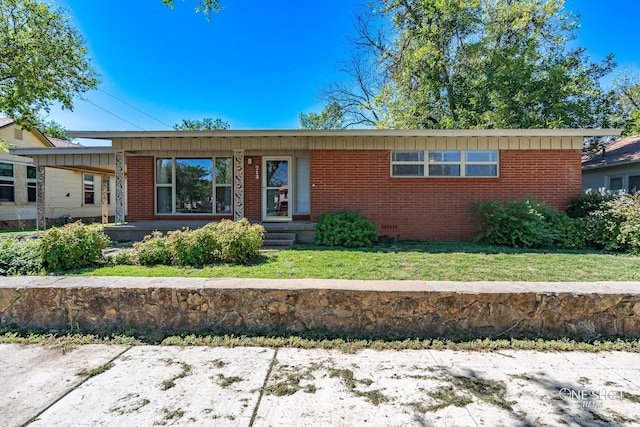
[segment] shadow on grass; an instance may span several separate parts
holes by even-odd
[[[288,249],[291,251],[339,251],[354,252],[387,253],[414,252],[435,254],[442,253],[498,254],[569,254],[582,255],[586,254],[615,255],[624,255],[616,253],[594,250],[544,249],[517,248],[505,246],[498,246],[481,243],[471,242],[435,242],[413,241],[397,241],[385,242],[383,241],[369,248],[354,248],[321,246],[312,244],[298,244]]]

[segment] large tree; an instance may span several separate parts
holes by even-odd
[[[613,81],[614,95],[617,102],[617,109],[614,118],[623,128],[623,135],[640,135],[640,74],[629,72],[631,71],[622,71],[616,75]]]
[[[99,82],[97,74],[90,65],[84,40],[80,34],[70,25],[68,17],[61,10],[36,0],[0,0],[0,112],[12,118],[23,127],[30,129],[37,123],[38,112],[48,111],[54,102],[59,102],[63,108],[72,109],[74,98],[88,90],[95,88]]]
[[[368,13],[378,19],[364,18],[358,19],[356,49],[376,58],[375,70],[384,74],[375,81],[383,83],[375,98],[376,110],[381,113],[375,126],[397,128],[545,128],[609,126],[611,98],[600,86],[599,79],[610,72],[615,65],[612,55],[600,63],[591,63],[584,49],[570,47],[568,41],[574,39],[578,18],[563,10],[564,0],[379,0]],[[359,90],[350,100],[358,100]]]
[[[195,120],[183,119],[182,122],[173,126],[174,130],[187,131],[212,130],[226,130],[230,129],[229,123],[219,118],[214,119],[212,118],[205,118],[201,120]]]
[[[341,129],[345,128],[344,117],[345,114],[340,104],[336,101],[332,101],[324,107],[323,111],[319,114],[311,112],[312,113],[301,113],[299,117],[300,128],[305,129]]]

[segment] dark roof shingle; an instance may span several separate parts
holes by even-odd
[[[640,162],[640,135],[630,137],[610,142],[606,144],[604,149],[591,156],[583,156],[582,165],[583,169],[597,168],[611,166],[628,163]]]

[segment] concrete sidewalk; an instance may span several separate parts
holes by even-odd
[[[445,350],[361,351],[353,355],[331,350],[200,347],[82,345],[64,354],[59,348],[31,345],[2,344],[0,348],[0,423],[4,426],[125,426],[181,425],[194,426],[360,426],[489,426],[568,425],[583,426],[640,425],[640,354],[619,352],[545,352],[523,351],[468,352]]]

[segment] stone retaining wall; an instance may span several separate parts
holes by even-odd
[[[318,329],[337,334],[366,334],[403,337],[450,337],[463,333],[475,336],[501,337],[516,336],[626,337],[640,337],[640,295],[635,284],[598,286],[593,284],[496,284],[423,282],[291,281],[265,281],[245,279],[151,279],[129,278],[0,278],[0,323],[24,329],[68,329],[72,327],[85,331],[122,331],[130,329],[160,329],[168,332],[215,331],[251,332],[281,330],[301,331]]]

